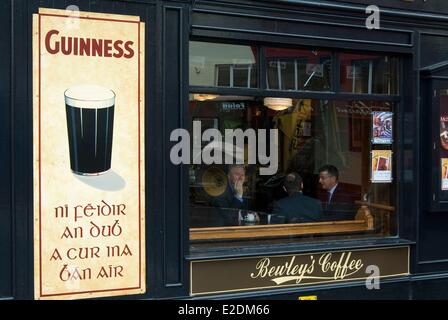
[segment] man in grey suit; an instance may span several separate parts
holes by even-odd
[[[302,177],[297,173],[293,172],[286,175],[283,185],[283,187],[289,196],[278,201],[275,204],[272,212],[271,223],[290,223],[313,222],[319,221],[322,214],[322,204],[317,200],[302,194],[303,184]]]
[[[249,206],[247,199],[243,197],[244,190],[243,186],[246,176],[246,170],[244,166],[245,165],[233,164],[228,166],[228,183],[225,191],[222,195],[210,199],[210,206],[217,208],[218,214],[216,218],[218,219],[217,225],[222,226],[234,226],[240,224],[239,214],[240,210],[246,210]],[[258,215],[254,218],[258,221],[259,219]]]

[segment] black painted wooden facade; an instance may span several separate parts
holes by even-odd
[[[411,245],[411,276],[383,281],[381,290],[367,291],[361,282],[321,287],[273,290],[218,297],[289,298],[296,299],[299,292],[317,294],[321,298],[351,298],[394,299],[448,297],[445,289],[448,282],[448,249],[444,244],[448,242],[448,209],[435,211],[426,205],[432,187],[427,174],[431,167],[431,128],[434,124],[430,115],[432,81],[446,81],[441,70],[430,67],[448,60],[448,5],[445,0],[421,1],[354,0],[338,1],[284,0],[280,1],[234,1],[80,0],[0,0],[1,57],[0,62],[0,138],[0,299],[33,299],[33,179],[32,146],[32,16],[40,7],[64,9],[69,5],[77,5],[81,11],[136,15],[146,24],[146,128],[146,164],[147,294],[128,298],[189,298],[189,260],[220,256],[243,256],[259,254],[281,254],[364,247],[380,247],[407,244]],[[371,240],[349,240],[327,243],[249,248],[235,252],[205,252],[200,257],[189,255],[188,230],[189,226],[187,169],[173,164],[168,160],[171,143],[168,136],[173,129],[187,126],[188,80],[188,43],[190,39],[250,44],[316,46],[325,48],[352,49],[400,54],[403,60],[397,130],[399,130],[397,163],[399,190],[399,237],[391,239]],[[366,5],[377,4],[381,9],[381,30],[370,31],[364,27]],[[247,94],[261,94],[255,89],[247,89]],[[318,97],[333,98],[329,93]]]

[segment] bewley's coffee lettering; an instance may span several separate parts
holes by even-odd
[[[134,42],[132,41],[117,40],[88,38],[68,37],[61,35],[59,31],[53,29],[48,32],[45,37],[45,49],[51,54],[56,54],[61,53],[65,55],[108,57],[121,58],[123,57],[129,59],[133,57],[135,53],[133,48]]]
[[[334,257],[332,253],[324,253],[316,260],[312,254],[309,258],[309,262],[305,263],[295,263],[296,256],[292,256],[290,260],[278,265],[272,265],[271,259],[267,257],[262,259],[257,262],[256,267],[257,272],[250,274],[251,278],[268,278],[277,284],[282,284],[287,282],[294,281],[298,284],[305,279],[327,279],[342,280],[359,272],[363,266],[362,259],[353,259],[351,252],[344,252]],[[319,266],[320,272],[315,275],[315,265]]]
[[[374,276],[379,278],[409,275],[409,246],[404,247],[392,247],[357,249],[345,251],[302,253],[295,255],[279,255],[260,257],[248,257],[194,261],[190,262],[191,278],[191,296],[201,295],[248,291],[259,289],[279,288],[289,286],[294,287],[355,280],[372,280],[371,266],[378,268]],[[221,274],[230,274],[235,275],[224,279]]]

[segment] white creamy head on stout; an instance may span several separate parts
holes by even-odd
[[[85,84],[71,87],[65,91],[64,95],[65,97],[65,103],[70,106],[78,108],[97,109],[112,107],[115,103],[115,93],[111,90],[102,86],[96,85]]]

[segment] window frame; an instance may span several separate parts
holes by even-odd
[[[247,88],[249,89],[253,87],[251,87],[251,79],[253,67],[253,64],[244,64],[240,65],[230,64],[218,64],[216,65],[215,66],[215,87],[222,88],[237,88],[235,89],[243,88],[241,89]],[[246,70],[247,72],[247,86],[245,87],[234,86],[235,80],[234,79],[235,70]],[[220,69],[228,66],[229,70],[229,86],[221,86],[217,83],[219,83],[219,74]]]
[[[299,46],[275,46],[279,48],[329,51],[332,59],[330,81],[331,91],[286,90],[272,89],[268,88],[267,76],[268,62],[266,58],[266,48],[276,47],[272,44],[256,44],[257,50],[256,60],[258,64],[258,88],[230,87],[206,86],[189,86],[188,94],[201,93],[223,95],[252,96],[256,98],[269,97],[280,97],[302,99],[345,100],[365,100],[375,102],[391,102],[395,105],[394,125],[397,139],[394,143],[394,150],[400,151],[398,147],[401,137],[401,131],[402,124],[397,119],[401,111],[403,99],[402,93],[403,58],[399,53],[374,52],[378,55],[386,55],[399,58],[397,72],[397,84],[398,94],[351,93],[342,91],[340,84],[340,61],[339,57],[341,53],[350,53],[369,54],[369,51]],[[343,234],[353,234],[353,231],[368,231],[372,229],[371,224],[369,207],[384,210],[394,215],[397,225],[395,235],[376,235],[368,239],[399,238],[400,222],[401,215],[399,211],[400,205],[399,201],[400,183],[398,176],[401,165],[399,164],[400,154],[395,154],[395,161],[393,161],[393,169],[397,178],[395,206],[371,204],[361,201],[356,202],[360,207],[358,215],[362,221],[338,221]],[[245,233],[242,226],[228,227],[228,226],[221,227],[189,228],[190,234],[189,240],[211,240],[215,239],[230,240],[265,238],[257,235],[256,226],[252,226]],[[274,236],[286,236],[279,230],[289,225],[292,235],[308,234],[299,230],[306,230],[298,225],[285,224],[287,225],[276,225],[273,229],[279,229],[270,234]],[[220,233],[225,234],[227,228],[238,228],[242,230],[241,235],[237,237],[219,237]],[[208,39],[190,39],[190,41],[209,42],[255,46],[255,44],[226,42]],[[328,229],[324,222],[322,230],[326,232],[332,228]],[[208,233],[212,238],[203,238],[202,235]],[[337,240],[346,242],[347,238],[342,238]],[[263,228],[258,228],[263,233]],[[353,227],[356,223],[359,227]]]

